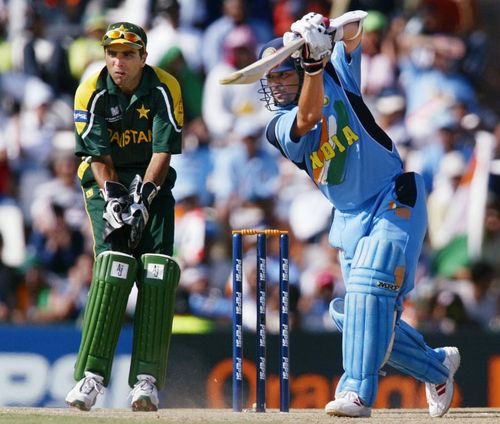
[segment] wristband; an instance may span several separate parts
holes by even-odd
[[[313,61],[309,59],[303,59],[301,64],[304,71],[307,75],[311,76],[319,74],[324,68],[325,64],[323,59],[319,61]]]

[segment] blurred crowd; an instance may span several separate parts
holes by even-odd
[[[289,29],[291,23],[309,11],[339,15],[343,6],[370,11],[364,23],[361,87],[366,102],[379,124],[395,141],[408,171],[418,171],[424,176],[428,192],[429,229],[420,261],[415,290],[408,299],[404,318],[422,331],[450,333],[460,330],[500,331],[500,129],[497,91],[486,76],[496,41],[485,29],[485,24],[495,27],[500,8],[496,1],[454,0],[360,0],[356,1],[298,0],[0,0],[0,322],[29,323],[80,322],[92,274],[93,243],[77,177],[77,160],[73,153],[73,95],[79,81],[103,67],[103,50],[99,43],[109,22],[127,20],[145,27],[148,37],[148,63],[170,71],[181,83],[185,111],[184,152],[172,158],[172,166],[177,170],[175,256],[182,268],[175,323],[187,318],[184,330],[195,331],[231,323],[231,230],[245,228],[275,228],[290,232],[290,303],[292,328],[315,332],[335,330],[327,311],[331,298],[345,294],[336,251],[327,244],[333,210],[305,175],[265,142],[263,132],[271,114],[260,99],[259,84],[221,86],[218,79],[255,61],[261,44]],[[244,326],[255,329],[255,236],[244,239]],[[268,307],[267,321],[270,332],[278,331],[278,242],[269,237],[267,252]],[[128,317],[133,316],[134,292],[129,301]],[[480,7],[486,3],[490,8],[489,17]]]

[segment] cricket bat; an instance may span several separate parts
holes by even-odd
[[[306,41],[300,38],[281,48],[272,54],[262,58],[242,69],[234,72],[219,80],[219,83],[224,85],[237,84],[248,84],[253,83],[259,80],[269,71],[278,65],[302,47]],[[359,21],[365,18],[368,13],[358,10],[344,14],[334,21],[340,25],[346,24],[350,22]],[[341,0],[335,9],[332,4],[331,14],[342,14],[349,4],[351,0]],[[337,4],[335,1],[333,4]]]
[[[231,84],[249,84],[257,81],[270,70],[278,65],[296,51],[302,47],[305,42],[304,39],[300,38],[285,46],[279,49],[274,53],[268,56],[262,58],[244,68],[234,72],[219,80],[220,84],[226,85]]]

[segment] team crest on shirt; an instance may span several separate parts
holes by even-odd
[[[143,103],[141,106],[141,108],[137,108],[136,110],[139,114],[139,119],[143,118],[148,119],[148,114],[150,111],[150,109],[146,109]]]
[[[113,106],[111,107],[110,108],[109,115],[112,115],[110,116],[106,116],[106,121],[110,123],[116,122],[121,120],[122,118],[121,110],[119,106]]]

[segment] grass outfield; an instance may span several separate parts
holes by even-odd
[[[199,409],[163,409],[154,413],[136,413],[123,409],[97,409],[90,412],[85,412],[64,408],[33,408],[14,407],[10,408],[0,408],[0,423],[17,424],[77,424],[148,423],[191,424],[191,423],[210,424],[276,423],[297,424],[316,424],[337,422],[346,423],[370,422],[379,424],[396,423],[432,423],[436,424],[435,419],[431,419],[425,409],[386,409],[374,410],[370,420],[360,419],[329,417],[322,410],[314,409],[293,410],[287,414],[272,410],[263,414],[249,413],[235,413],[229,410]],[[500,408],[458,408],[450,410],[446,416],[440,419],[438,423],[451,422],[458,424],[465,423],[496,424],[500,423]]]

